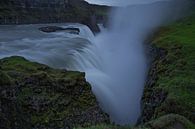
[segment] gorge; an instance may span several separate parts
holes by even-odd
[[[95,95],[103,111],[109,114],[111,121],[117,124],[124,125],[135,125],[141,115],[142,110],[141,101],[145,83],[150,63],[146,53],[147,53],[147,45],[148,37],[150,37],[157,28],[168,23],[175,21],[185,15],[186,11],[188,11],[188,3],[183,1],[176,1],[163,1],[146,4],[139,4],[122,7],[116,9],[111,12],[108,24],[108,28],[104,28],[100,33],[94,36],[93,31],[92,32],[88,26],[78,23],[64,23],[17,25],[8,25],[0,26],[0,58],[3,58],[13,56],[20,56],[24,57],[28,60],[44,64],[56,69],[63,69],[75,71],[85,72],[87,81],[91,84],[93,92]],[[49,26],[55,26],[63,28],[79,28],[79,34],[70,33],[64,30],[48,33],[40,31],[39,28]]]

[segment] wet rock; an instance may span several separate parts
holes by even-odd
[[[77,34],[77,36],[80,32],[80,29],[78,28],[72,28],[74,27],[70,28],[71,27],[66,28],[55,26],[46,26],[48,27],[43,27],[39,28],[40,31],[48,33],[60,31],[62,31],[73,34]]]
[[[167,92],[160,88],[156,87],[155,86],[158,79],[158,77],[157,75],[159,71],[158,64],[158,62],[164,60],[167,54],[167,50],[166,52],[165,50],[160,48],[156,48],[155,46],[152,46],[149,53],[151,58],[151,63],[150,61],[151,67],[149,71],[148,78],[145,86],[144,93],[142,99],[142,114],[139,120],[138,119],[138,123],[143,123],[147,122],[151,120],[155,112],[155,109],[161,105],[163,103],[167,96]]]
[[[0,72],[1,76],[0,81],[0,129],[11,129],[9,128],[18,129],[71,129],[79,126],[84,127],[88,125],[93,125],[105,123],[109,123],[109,116],[103,112],[99,106],[88,82],[86,82],[85,73],[52,69],[44,65],[30,62],[23,58],[19,57],[11,57],[0,60],[0,64],[2,68]],[[13,77],[13,73],[21,74],[22,76]],[[19,63],[21,67],[16,67]],[[31,71],[29,72],[29,68]]]

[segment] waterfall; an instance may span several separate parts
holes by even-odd
[[[112,121],[121,124],[129,124],[134,125],[137,121],[141,113],[141,99],[147,73],[147,64],[144,45],[146,39],[154,30],[160,26],[176,20],[181,17],[184,13],[188,4],[186,2],[177,0],[178,1],[170,1],[158,2],[150,4],[144,4],[122,7],[116,9],[111,13],[109,29],[101,29],[102,31],[97,37],[96,35],[93,45],[95,49],[91,51],[100,57],[96,61],[100,63],[102,67],[95,67],[91,69],[86,66],[84,70],[87,76],[87,80],[92,84],[93,90],[99,101],[102,107],[110,116]]]
[[[141,105],[140,103],[146,77],[147,70],[147,66],[145,53],[144,42],[149,34],[153,32],[155,28],[166,23],[177,19],[183,9],[180,2],[159,2],[151,4],[134,5],[125,7],[121,7],[113,11],[112,12],[110,18],[110,25],[108,29],[102,29],[101,33],[95,37],[87,26],[79,24],[54,24],[55,26],[68,27],[76,27],[80,29],[80,34],[78,35],[65,32],[43,33],[38,30],[39,27],[48,26],[46,25],[28,25],[6,26],[0,26],[0,58],[15,55],[22,56],[30,60],[45,64],[55,68],[59,68],[71,70],[77,70],[86,72],[86,77],[92,86],[93,91],[97,98],[103,110],[109,114],[112,121],[121,124],[135,124],[141,113]],[[186,3],[182,3],[183,6]]]

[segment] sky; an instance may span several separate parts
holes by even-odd
[[[164,0],[86,0],[87,2],[95,4],[111,5],[118,6],[123,6],[135,4],[136,4],[151,3],[157,1],[166,1]]]

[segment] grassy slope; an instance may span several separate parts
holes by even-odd
[[[158,61],[158,79],[155,87],[161,88],[167,91],[168,95],[164,103],[160,107],[156,109],[154,116],[154,121],[147,123],[142,127],[132,128],[133,129],[148,129],[152,128],[157,129],[177,128],[177,124],[180,123],[183,125],[182,129],[194,129],[195,125],[188,121],[183,115],[194,122],[195,102],[195,94],[194,96],[195,90],[195,15],[193,15],[170,25],[166,27],[162,27],[155,37],[157,37],[153,40],[153,44],[160,48],[164,48],[168,53],[164,60]],[[120,127],[108,125],[98,125],[98,126],[86,128],[87,129],[128,129],[128,127]],[[169,114],[171,113],[180,114],[180,115]]]
[[[86,128],[75,128],[78,129],[195,129],[195,125],[193,124],[188,120],[184,117],[179,115],[171,114],[167,115],[166,115],[154,120],[144,124],[144,125],[139,126],[135,127],[126,127],[111,125],[99,125]]]
[[[155,112],[156,117],[159,116],[170,113],[174,113],[182,115],[188,118],[194,122],[195,102],[195,95],[194,97],[195,89],[195,14],[182,20],[167,27],[162,28],[156,37],[153,42],[157,47],[164,48],[168,53],[164,60],[158,62],[158,78],[156,86],[161,88],[168,92],[168,96],[164,103],[160,107],[156,109],[156,114]]]
[[[86,19],[84,18],[90,18],[88,17],[94,14],[101,17],[106,17],[109,7],[105,6],[100,6],[92,5],[86,4],[88,3],[79,2],[76,4],[74,4],[68,5],[67,9],[61,8],[63,7],[53,8],[46,8],[42,9],[42,8],[33,9],[27,8],[29,9],[21,8],[16,8],[15,5],[11,4],[12,3],[8,0],[4,1],[5,0],[0,0],[0,18],[4,18],[5,17],[9,18],[22,17],[30,19],[31,17],[31,20],[37,20],[46,18],[55,19],[63,19],[67,20],[68,23],[69,19],[71,21],[81,21]],[[46,16],[44,15],[47,13],[48,13]]]
[[[99,110],[98,104],[95,97],[92,93],[90,85],[86,82],[85,77],[85,73],[79,72],[60,70],[51,68],[45,65],[40,64],[35,62],[31,62],[21,57],[13,56],[14,57],[5,58],[0,60],[0,129],[4,129],[17,128],[21,129],[40,128],[61,128],[65,126],[71,127],[75,127],[77,125],[83,126],[90,125],[94,125],[98,121],[103,121],[97,123],[104,123],[109,119],[106,115]],[[108,119],[105,121],[103,120]]]

